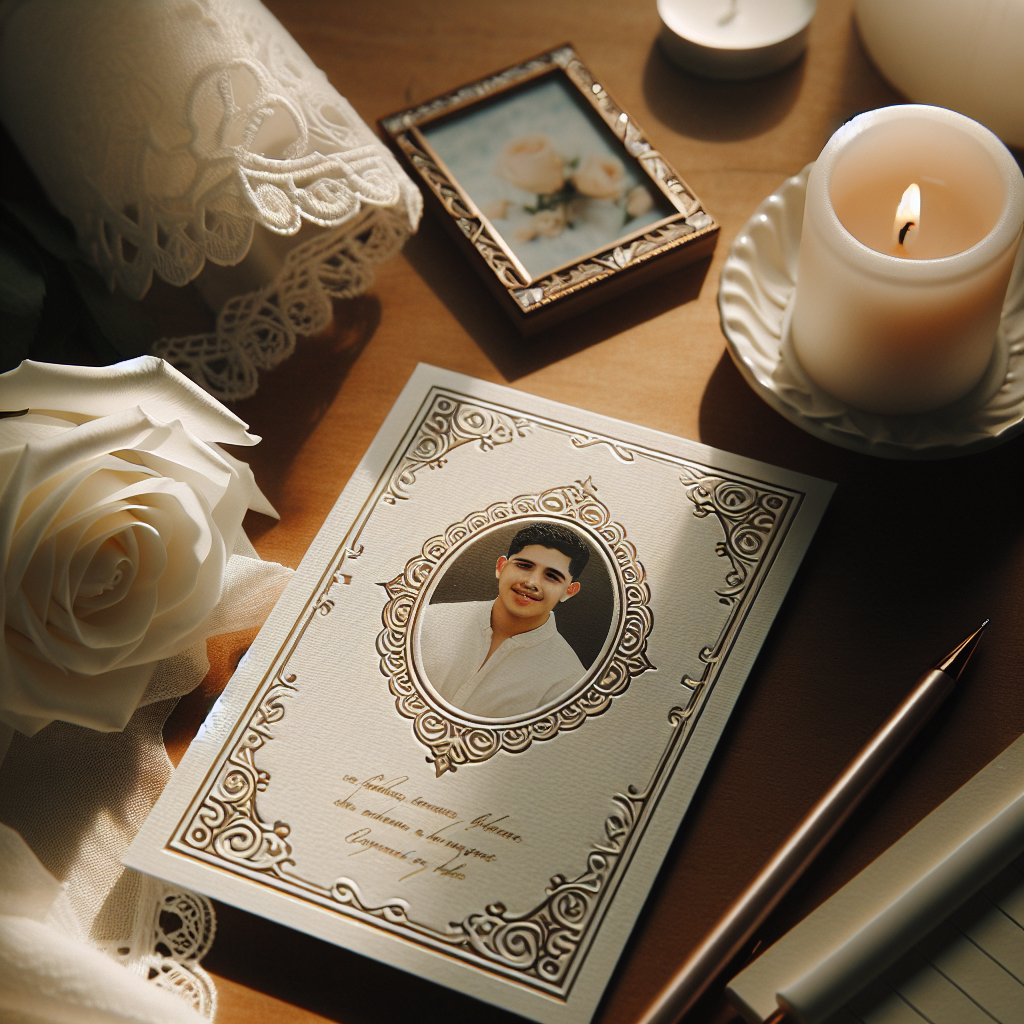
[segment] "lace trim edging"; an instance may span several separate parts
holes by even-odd
[[[298,335],[316,334],[331,322],[333,315],[332,299],[354,298],[372,284],[375,266],[388,260],[400,250],[411,233],[408,216],[398,209],[372,208],[361,218],[324,233],[290,251],[277,277],[261,289],[234,297],[226,303],[219,314],[215,332],[159,339],[151,349],[223,402],[248,398],[257,390],[259,370],[270,370],[293,353]]]
[[[130,940],[112,940],[95,944],[99,949],[137,975],[182,999],[211,1023],[215,1018],[218,1003],[216,988],[211,977],[200,965],[200,960],[210,951],[216,931],[216,918],[211,902],[205,897],[188,890],[170,886],[155,878],[144,876],[141,906],[147,909],[141,913],[136,935]]]

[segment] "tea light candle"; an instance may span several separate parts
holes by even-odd
[[[722,79],[744,79],[770,73],[783,67],[797,58],[805,50],[809,25],[816,9],[816,0],[658,0],[657,6],[663,25],[659,40],[671,60],[685,69],[707,77]]]
[[[1013,157],[992,132],[960,114],[937,107],[906,105],[873,110],[849,121],[829,140],[808,178],[791,328],[794,351],[806,372],[824,390],[852,407],[879,414],[910,414],[936,409],[962,397],[980,380],[991,358],[1003,303],[1024,220],[1024,179]]]

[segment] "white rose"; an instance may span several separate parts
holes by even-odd
[[[531,216],[530,220],[514,232],[515,239],[522,242],[528,242],[538,237],[555,238],[562,234],[567,224],[564,207],[560,206],[553,210],[543,210]]]
[[[506,199],[496,199],[481,206],[481,213],[489,219],[493,220],[506,219],[512,203]]]
[[[247,507],[275,514],[256,487],[250,468],[221,449],[217,443],[256,444],[243,422],[164,361],[148,355],[103,369],[27,362],[0,377],[0,411],[10,414],[0,420],[0,560],[4,583],[0,598],[5,643],[0,658],[0,721],[30,735],[57,718],[107,732],[125,727],[158,662],[207,637],[203,624],[220,601],[226,563],[239,537]]]
[[[631,218],[636,218],[650,211],[654,205],[653,199],[648,189],[642,185],[638,185],[629,192],[627,196],[625,208],[627,215]]]
[[[559,237],[566,227],[566,218],[564,209],[560,207],[554,210],[542,210],[533,216],[532,221],[536,234],[541,237],[550,238]]]
[[[624,187],[625,173],[622,163],[616,157],[590,155],[573,175],[572,180],[577,190],[584,195],[594,198],[605,199],[618,197]]]
[[[496,174],[516,187],[537,194],[548,194],[561,190],[564,184],[564,158],[556,151],[550,138],[542,133],[537,133],[518,138],[506,145],[499,155],[495,170]]]

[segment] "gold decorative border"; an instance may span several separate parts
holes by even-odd
[[[387,488],[381,500],[389,505],[408,498],[410,488],[415,484],[417,473],[423,469],[439,469],[446,464],[448,453],[464,444],[475,442],[481,451],[488,451],[496,446],[509,443],[516,437],[521,437],[531,429],[529,421],[521,417],[508,415],[476,405],[464,403],[445,396],[438,396],[432,404],[407,452],[392,474]]]
[[[702,206],[701,201],[659,151],[655,150],[639,127],[613,99],[568,44],[412,108],[381,119],[380,126],[430,190],[521,311],[526,315],[602,280],[718,230],[718,226]],[[615,243],[534,280],[429,144],[419,127],[542,76],[563,71],[571,84],[592,107],[662,195],[666,197],[677,212],[640,235],[627,235]]]
[[[613,521],[608,509],[597,497],[597,489],[590,479],[532,495],[521,495],[474,512],[424,543],[420,555],[410,559],[402,573],[383,585],[390,599],[382,612],[383,629],[376,640],[381,670],[388,683],[400,715],[413,721],[414,736],[428,749],[438,777],[457,766],[486,761],[500,751],[516,754],[528,749],[534,740],[548,740],[607,710],[613,698],[625,692],[634,677],[653,667],[646,655],[647,638],[654,623],[644,569],[621,524]],[[438,569],[457,550],[494,525],[537,516],[570,519],[608,552],[619,597],[620,614],[611,648],[586,685],[554,709],[508,726],[460,715],[440,703],[411,658],[411,630]]]
[[[420,468],[444,465],[444,453],[474,440],[486,450],[535,428],[561,433],[577,448],[605,445],[622,464],[648,458],[678,466],[685,496],[696,517],[714,516],[725,534],[715,551],[731,565],[717,598],[732,610],[717,640],[699,653],[705,668],[699,679],[682,677],[684,701],[668,713],[669,732],[657,765],[643,790],[632,785],[612,796],[613,812],[605,819],[604,838],[587,852],[584,869],[574,876],[555,875],[537,905],[520,913],[497,901],[441,931],[412,919],[410,903],[398,897],[368,905],[355,881],[341,876],[328,888],[297,876],[288,823],[265,821],[259,814],[256,797],[268,787],[271,775],[256,764],[256,752],[274,737],[273,727],[285,716],[286,700],[298,693],[299,679],[285,669],[286,655],[231,745],[225,761],[212,774],[208,790],[177,827],[168,848],[281,889],[506,978],[517,980],[561,1000],[567,999],[590,943],[685,747],[756,592],[778,550],[778,531],[801,501],[799,493],[732,476],[634,444],[539,417],[527,419],[504,407],[439,390],[426,402],[419,428],[395,459],[378,497],[363,509],[366,516],[376,502],[406,498]],[[334,607],[331,588],[342,581],[344,564],[362,553],[356,529],[348,534],[306,615],[329,615]],[[577,501],[595,501],[591,481],[576,483]]]

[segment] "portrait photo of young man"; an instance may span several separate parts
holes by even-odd
[[[568,693],[583,677],[588,669],[558,628],[558,609],[581,593],[581,576],[592,554],[589,546],[576,531],[559,523],[539,521],[517,530],[506,551],[484,571],[496,577],[496,596],[487,600],[452,600],[427,606],[420,638],[421,665],[433,689],[449,704],[471,715],[487,718],[504,718],[526,714]]]

